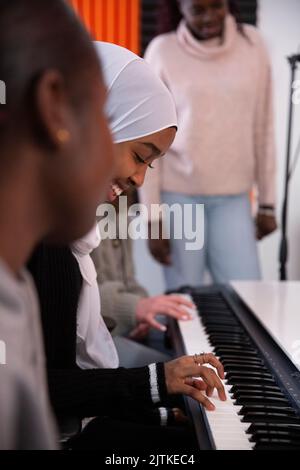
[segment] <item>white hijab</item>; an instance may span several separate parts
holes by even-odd
[[[177,127],[177,121],[175,105],[170,92],[145,61],[125,48],[104,42],[95,42],[96,51],[99,56],[108,93],[106,112],[115,144],[145,137],[170,127]],[[90,253],[100,244],[100,235],[95,225],[88,235],[72,245],[72,251],[78,262],[83,279],[83,285],[79,302],[77,318],[77,365],[83,369],[96,368],[117,368],[119,363],[118,355],[112,338],[105,325],[101,314],[99,289],[97,282],[97,274]]]
[[[161,80],[153,71],[150,65],[141,58],[127,49],[106,42],[94,42],[96,49],[101,61],[104,78],[108,92],[106,107],[106,112],[115,144],[142,138],[170,127],[177,127],[177,118],[175,104],[170,92]]]

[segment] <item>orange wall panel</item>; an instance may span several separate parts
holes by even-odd
[[[115,43],[127,48],[138,54],[140,53],[140,17],[141,13],[140,6],[140,0],[69,0],[70,3],[81,18],[94,39]]]

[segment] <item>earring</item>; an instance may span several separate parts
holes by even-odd
[[[57,139],[62,143],[67,143],[70,139],[70,132],[68,130],[64,129],[59,129],[57,132]]]

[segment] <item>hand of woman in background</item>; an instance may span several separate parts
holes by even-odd
[[[164,364],[165,370],[165,375],[166,387],[169,394],[183,394],[192,398],[199,402],[209,411],[213,411],[215,407],[208,397],[212,396],[215,388],[221,401],[226,401],[226,396],[224,387],[220,379],[224,379],[224,368],[218,359],[212,354],[202,354],[196,356],[185,356],[175,360],[168,362]],[[205,367],[205,364],[210,364],[217,370],[217,374],[213,368]]]
[[[141,323],[137,325],[137,327],[132,330],[129,335],[129,338],[135,340],[140,340],[144,338],[148,335],[151,328],[149,324],[147,323]]]
[[[185,307],[194,308],[192,303],[180,296],[172,295],[162,295],[160,296],[139,299],[141,300],[137,303],[136,318],[139,324],[146,324],[160,331],[165,331],[166,327],[160,323],[154,318],[159,315],[165,315],[180,320],[188,320],[192,318]]]
[[[151,253],[155,260],[162,264],[167,266],[171,264],[171,248],[170,239],[163,239],[163,230],[162,221],[157,222],[153,222],[148,224],[149,241],[148,240],[149,249]],[[151,234],[151,230],[154,226],[159,235],[158,239],[153,239],[153,230]],[[156,223],[156,228],[155,226]]]
[[[272,233],[277,230],[277,224],[274,210],[269,208],[267,212],[267,210],[259,210],[256,219],[256,236],[257,240],[261,240],[266,236]]]

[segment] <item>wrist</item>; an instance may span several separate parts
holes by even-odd
[[[268,205],[260,204],[258,210],[258,214],[260,215],[264,215],[274,217],[275,215],[275,207],[272,205]]]
[[[137,324],[142,323],[144,320],[144,313],[145,309],[144,300],[145,300],[144,298],[140,298],[137,302],[135,312],[136,310],[136,320]]]

